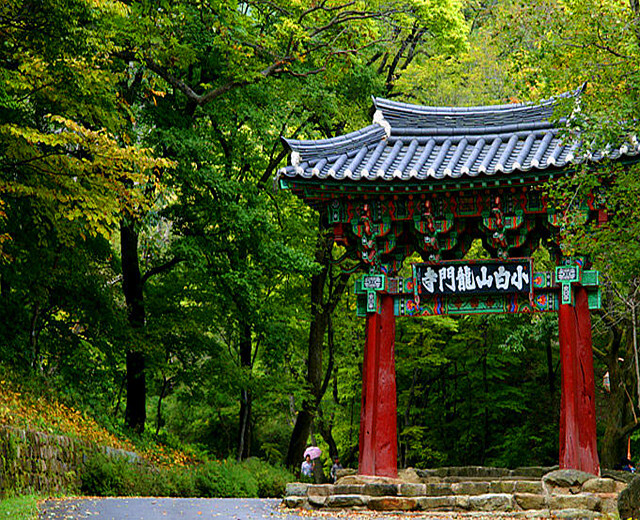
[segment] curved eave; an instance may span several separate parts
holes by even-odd
[[[416,184],[439,184],[446,185],[459,183],[493,181],[500,183],[522,182],[518,178],[535,176],[546,177],[570,171],[585,163],[596,166],[604,164],[608,161],[623,163],[634,163],[640,161],[640,150],[627,148],[617,149],[608,154],[599,153],[591,155],[581,155],[577,146],[562,146],[562,150],[557,159],[553,159],[554,151],[546,152],[543,162],[533,160],[530,153],[520,164],[517,157],[523,157],[523,147],[518,153],[512,153],[508,156],[494,152],[494,158],[483,167],[483,161],[478,161],[470,167],[458,164],[451,166],[457,152],[449,150],[443,155],[441,151],[431,155],[440,164],[425,164],[419,169],[411,168],[399,169],[391,167],[385,170],[379,168],[366,172],[349,170],[346,166],[350,162],[348,157],[340,157],[335,161],[341,165],[337,168],[321,160],[322,170],[312,164],[305,162],[297,166],[288,166],[279,170],[279,176],[285,180],[315,183],[340,183],[354,185],[358,183],[370,184],[374,183],[403,185]],[[439,159],[441,155],[450,159]],[[473,157],[467,155],[467,160]]]
[[[338,156],[369,145],[378,142],[386,137],[385,131],[379,124],[372,124],[359,130],[340,136],[332,138],[315,140],[297,140],[281,137],[283,144],[292,152],[298,154],[299,162],[315,160],[324,157],[329,157]]]

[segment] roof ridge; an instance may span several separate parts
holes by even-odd
[[[544,107],[555,104],[560,100],[564,98],[579,97],[586,87],[586,83],[574,90],[565,92],[536,102],[531,101],[516,103],[511,103],[487,105],[453,106],[446,106],[424,105],[392,100],[386,98],[371,96],[376,109],[380,109],[384,106],[400,111],[404,110],[408,112],[441,114],[458,113],[494,112],[504,110],[524,110],[532,108]]]
[[[470,127],[481,128],[490,128],[518,124],[522,126],[551,121],[555,109],[561,100],[571,98],[578,99],[585,87],[583,84],[580,88],[541,101],[492,105],[464,106],[451,107],[420,105],[374,97],[373,101],[376,111],[380,112],[386,121],[391,125],[392,131],[401,127],[411,127],[420,129],[431,128],[454,128],[465,129]]]

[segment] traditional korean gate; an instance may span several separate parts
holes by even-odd
[[[359,300],[358,312],[367,319],[363,374],[359,467],[361,475],[397,476],[396,393],[394,351],[396,316],[521,312],[559,312],[562,383],[559,466],[599,474],[596,435],[590,309],[600,307],[597,271],[589,271],[584,259],[564,257],[559,242],[560,218],[537,189],[546,181],[565,174],[580,160],[578,144],[564,144],[550,120],[556,103],[553,99],[536,105],[525,104],[460,108],[424,107],[377,99],[373,125],[340,137],[314,141],[283,140],[292,152],[290,165],[279,172],[279,183],[319,210],[333,230],[335,241],[345,246],[350,257],[358,260],[366,273],[356,284]],[[555,272],[534,272],[528,258],[543,240],[558,260]],[[479,238],[494,260],[484,264],[449,262],[463,259],[473,240]],[[414,266],[414,277],[400,278],[397,274],[403,262],[415,250],[429,263]],[[607,215],[591,198],[581,205],[585,219],[605,220]],[[608,155],[615,160],[630,152],[622,148]],[[565,99],[579,96],[579,92],[564,94]],[[597,153],[589,159],[596,162],[601,158]]]

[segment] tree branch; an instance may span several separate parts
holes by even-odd
[[[153,268],[144,273],[141,280],[142,286],[150,278],[156,275],[167,271],[172,269],[176,265],[185,260],[181,258],[175,257],[167,262],[159,266]]]

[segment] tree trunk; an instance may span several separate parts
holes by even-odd
[[[316,423],[319,432],[322,437],[327,444],[329,448],[329,457],[332,461],[339,456],[337,445],[333,436],[332,431],[333,426],[331,421],[325,419],[321,409],[319,409],[318,417],[315,423]]]
[[[553,363],[552,342],[551,338],[546,343],[547,372],[548,381],[549,389],[549,393],[553,402],[555,394],[555,375]]]
[[[324,298],[324,291],[329,272],[333,236],[325,233],[321,217],[315,255],[316,262],[322,266],[322,270],[311,278],[311,320],[308,343],[307,366],[307,382],[312,396],[302,402],[302,410],[298,413],[289,444],[285,464],[289,467],[295,468],[300,464],[317,410],[323,395],[325,388],[323,384],[323,359],[324,339],[329,317],[346,286],[348,276],[341,280],[325,303]]]
[[[244,460],[250,456],[252,393],[250,386],[250,381],[247,381],[244,388],[241,389],[240,398],[240,404],[237,459],[239,461]],[[252,330],[250,324],[246,323],[243,326],[242,337],[240,343],[240,363],[243,374],[243,378],[250,375],[252,364]]]
[[[123,290],[127,307],[129,324],[134,334],[143,330],[145,323],[145,312],[142,280],[139,266],[138,243],[138,234],[133,223],[127,223],[123,221],[120,225],[123,286]],[[143,433],[146,419],[146,402],[145,355],[139,346],[130,346],[126,351],[127,387],[126,396],[125,425],[137,433]]]
[[[610,391],[606,397],[605,429],[600,443],[601,463],[603,468],[614,469],[626,455],[626,436],[622,435],[630,399],[625,388],[624,368],[620,363],[619,358],[623,337],[620,330],[614,329],[612,333],[612,338],[608,348],[607,363],[610,380]]]
[[[312,409],[308,400],[305,400],[302,405],[302,409],[297,414],[293,431],[289,443],[287,455],[285,462],[287,467],[294,468],[299,468],[303,458],[302,458],[311,429],[315,409]]]
[[[127,427],[140,434],[144,432],[146,417],[146,382],[145,373],[146,363],[144,353],[138,350],[133,350],[129,349],[126,354],[127,384],[127,401],[125,411],[125,423]]]
[[[33,370],[37,369],[39,363],[40,353],[40,346],[38,342],[37,325],[38,320],[40,312],[40,303],[35,301],[32,317],[30,321],[29,341],[31,352],[32,357],[31,366]]]
[[[303,400],[302,409],[298,414],[287,452],[286,465],[290,467],[295,467],[301,462],[307,440],[311,431],[311,427],[320,401],[322,397],[321,393],[323,376],[322,364],[323,356],[324,338],[327,322],[326,316],[323,306],[323,294],[327,271],[326,264],[320,273],[312,277],[311,288],[311,296],[312,318],[309,335],[307,365],[307,381],[310,387],[311,394],[310,398]],[[316,253],[316,262],[320,255]]]

